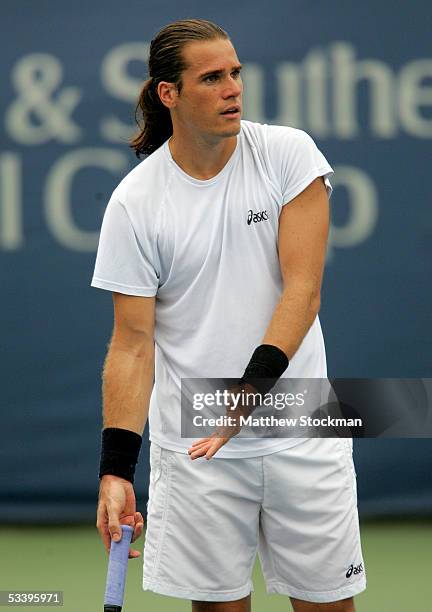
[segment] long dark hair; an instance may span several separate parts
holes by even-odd
[[[174,22],[162,28],[151,42],[148,64],[148,72],[149,78],[145,81],[141,90],[135,112],[135,119],[139,127],[139,131],[130,142],[130,146],[134,149],[138,158],[143,154],[151,154],[172,135],[173,129],[170,112],[162,103],[157,92],[158,82],[165,81],[175,84],[179,93],[182,87],[181,74],[186,67],[181,52],[184,45],[191,41],[221,38],[228,39],[228,34],[219,26],[209,21],[200,19],[188,19]]]

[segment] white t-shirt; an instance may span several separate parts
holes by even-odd
[[[278,220],[282,207],[298,195],[317,177],[324,176],[329,197],[333,190],[328,179],[333,170],[308,134],[295,128],[242,121],[235,151],[222,170],[210,180],[198,180],[188,175],[174,162],[167,142],[134,168],[115,189],[106,210],[102,226],[92,286],[134,296],[156,296],[155,346],[155,383],[151,397],[149,419],[150,439],[162,447],[185,453],[194,440],[180,437],[180,387],[182,378],[236,378],[242,375],[254,349],[261,343],[283,288],[278,257]],[[318,317],[316,318],[283,376],[290,378],[311,378],[326,377],[325,347]],[[233,438],[217,453],[219,457],[247,457],[268,454],[300,443],[300,439],[243,439]]]

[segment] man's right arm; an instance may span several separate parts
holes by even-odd
[[[114,328],[103,371],[103,429],[112,428],[126,430],[142,436],[148,414],[149,404],[154,378],[154,335],[155,297],[140,297],[114,293]],[[101,478],[97,516],[97,526],[107,551],[109,550],[111,538],[119,539],[120,531],[120,523],[134,526],[133,542],[140,536],[143,528],[143,517],[136,509],[135,496],[131,482],[118,476],[107,474]],[[139,557],[138,551],[130,551],[130,557]]]
[[[114,427],[130,430],[142,435],[147,420],[150,397],[153,385],[154,371],[154,321],[155,297],[141,297],[118,294],[113,294],[114,308],[114,328],[103,371],[103,428]]]

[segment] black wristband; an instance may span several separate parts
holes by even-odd
[[[247,383],[253,386],[256,390],[262,394],[266,393],[274,386],[289,364],[288,358],[284,352],[276,346],[264,344],[257,347],[254,352],[239,383],[242,384]]]
[[[135,470],[142,442],[142,437],[138,434],[132,431],[116,428],[107,428],[102,431],[102,439],[99,478],[105,475],[114,475],[125,479],[133,483],[134,479]]]

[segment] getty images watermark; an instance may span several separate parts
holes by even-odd
[[[197,438],[215,435],[222,429],[221,435],[226,434],[226,428],[233,428],[237,437],[255,438],[318,437],[391,437],[396,438],[419,437],[432,437],[432,379],[280,379],[268,393],[255,392],[251,387],[241,388],[235,379],[182,379],[181,394],[181,427],[182,437]]]
[[[236,426],[260,428],[275,427],[286,427],[290,428],[303,427],[362,427],[362,418],[334,418],[329,415],[320,417],[303,414],[298,417],[282,417],[277,414],[263,414],[255,415],[250,412],[260,407],[268,408],[283,412],[287,408],[304,407],[306,403],[307,389],[302,392],[292,393],[267,393],[249,392],[244,389],[237,391],[226,389],[222,390],[218,389],[213,392],[196,392],[192,394],[192,406],[195,411],[201,411],[205,409],[217,407],[226,409],[225,413],[218,416],[205,416],[201,414],[192,415],[192,424],[196,427],[232,427]]]

